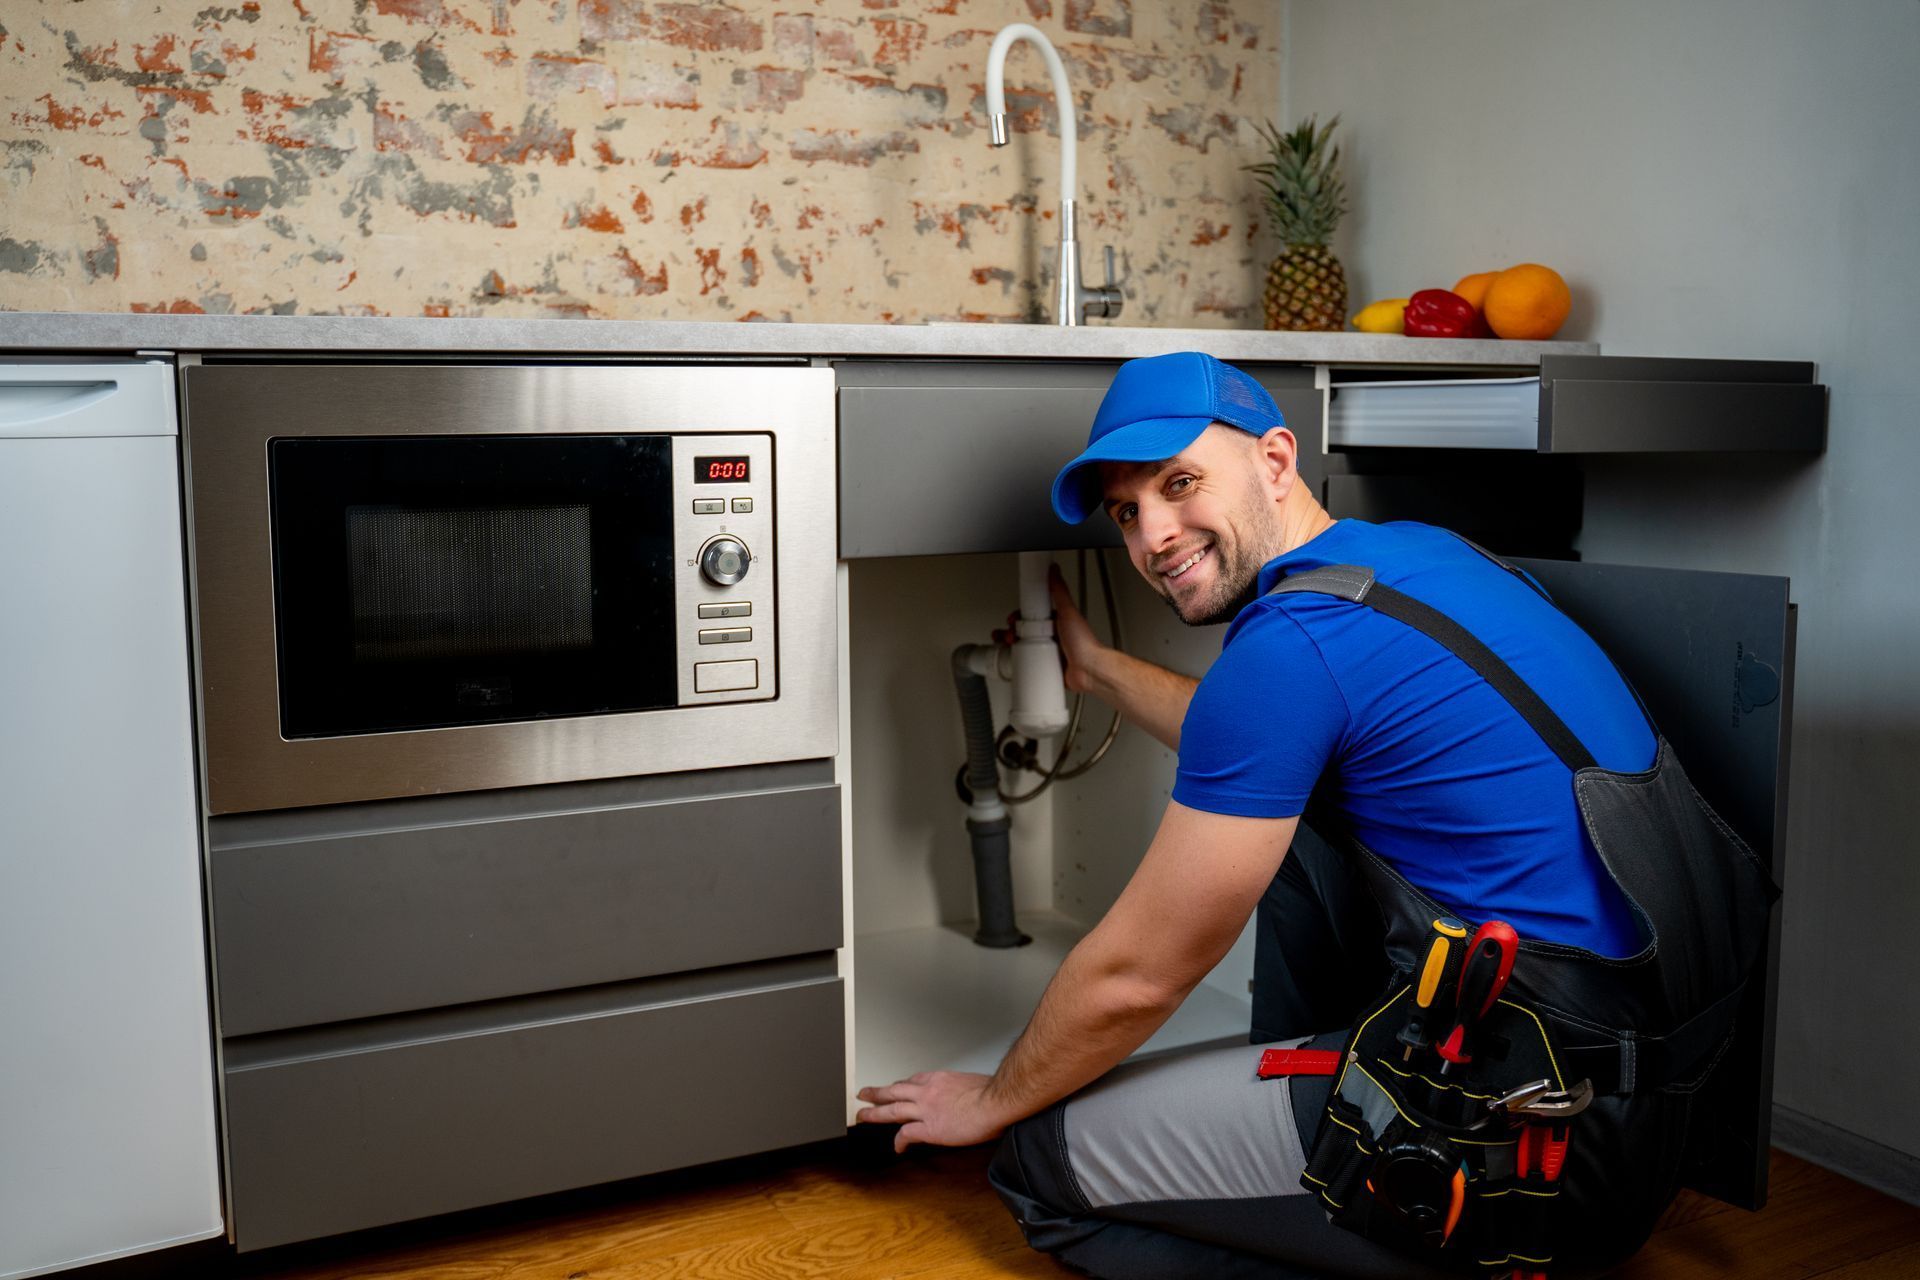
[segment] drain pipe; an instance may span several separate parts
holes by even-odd
[[[995,755],[995,732],[986,677],[994,668],[998,652],[994,646],[968,644],[957,647],[952,656],[952,669],[961,709],[967,751],[966,786],[970,794],[966,822],[972,849],[979,922],[973,941],[989,948],[1011,948],[1028,944],[1032,939],[1018,929],[1014,915],[1010,860],[1010,815],[999,794],[999,778]]]
[[[1015,923],[1010,862],[1010,816],[1001,795],[995,752],[996,737],[986,678],[997,673],[998,650],[992,646],[964,645],[954,651],[952,664],[967,746],[966,787],[971,794],[966,822],[972,845],[980,925],[974,941],[988,947],[1015,947],[1031,941]],[[1048,582],[1052,556],[1044,551],[1019,554],[1020,606],[1014,627],[1012,724],[1020,733],[1033,738],[1055,737],[1070,726]]]
[[[1013,647],[1013,703],[1009,718],[1015,729],[1031,738],[1053,738],[1067,729],[1070,720],[1053,621],[1049,581],[1051,554],[1043,552],[1019,552],[1020,600]]]

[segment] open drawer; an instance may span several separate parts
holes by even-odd
[[[1525,450],[1557,454],[1712,452],[1818,452],[1826,446],[1826,388],[1815,381],[1815,365],[1802,362],[1545,355],[1537,377],[1453,378],[1364,370],[1334,371],[1326,431],[1330,449],[1371,447]]]
[[[844,996],[831,954],[227,1043],[224,1067],[232,1229],[239,1249],[251,1250],[837,1137],[845,1128]]]

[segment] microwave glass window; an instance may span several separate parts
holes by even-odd
[[[677,704],[672,535],[671,443],[667,436],[527,436],[280,439],[269,444],[281,731],[291,739],[658,709]]]
[[[347,550],[350,566],[354,658],[361,662],[400,662],[510,654],[555,654],[593,648],[593,576],[590,507],[575,505],[536,508],[426,511],[357,507],[347,510]]]

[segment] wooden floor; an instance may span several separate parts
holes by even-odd
[[[263,1280],[731,1280],[838,1277],[854,1280],[987,1280],[1006,1277],[1063,1280],[1072,1274],[1029,1250],[983,1178],[989,1148],[945,1152],[920,1148],[901,1160],[874,1144],[838,1143],[353,1237],[244,1257],[223,1272]],[[1676,1203],[1647,1249],[1617,1276],[1632,1280],[1691,1280],[1698,1277],[1828,1277],[1832,1280],[1889,1280],[1920,1276],[1920,1210],[1776,1151],[1769,1207],[1755,1215],[1689,1196]]]

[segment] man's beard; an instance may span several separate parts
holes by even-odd
[[[1264,559],[1257,560],[1242,547],[1237,546],[1231,559],[1221,559],[1216,589],[1221,594],[1212,604],[1203,606],[1203,615],[1190,618],[1181,612],[1180,605],[1171,594],[1163,594],[1163,599],[1182,622],[1190,626],[1208,626],[1230,621],[1256,597],[1259,570],[1266,564]]]

